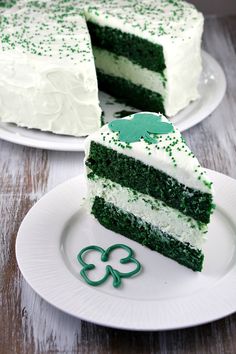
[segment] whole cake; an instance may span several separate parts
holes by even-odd
[[[200,50],[203,25],[203,17],[192,5],[180,0],[89,0],[85,1],[65,0],[32,1],[20,0],[12,8],[8,8],[17,1],[8,0],[0,11],[0,119],[4,122],[15,123],[20,126],[76,136],[83,136],[97,130],[101,125],[101,110],[98,97],[98,87],[140,109],[157,111],[172,116],[198,97],[197,85],[201,71],[201,55]]]
[[[211,214],[213,210],[212,183],[207,176],[205,171],[200,165],[197,159],[187,146],[179,131],[161,114],[142,112],[117,120],[113,121],[88,137],[85,145],[86,153],[85,162],[87,171],[89,208],[91,212],[103,226],[134,240],[196,271],[201,271],[204,257],[202,248]]]

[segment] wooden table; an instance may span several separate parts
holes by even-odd
[[[215,354],[230,353],[236,353],[236,314],[209,324],[189,329],[161,332],[132,332],[105,328],[81,321],[63,313],[49,305],[33,292],[21,276],[16,263],[15,254],[15,241],[18,229],[25,215],[30,208],[39,198],[58,184],[82,172],[83,153],[73,153],[46,151],[28,148],[0,141],[0,218],[1,222],[0,239],[0,354],[14,353],[80,353],[84,354],[89,353],[161,353],[165,354],[172,353],[210,353]],[[226,74],[228,86],[226,95],[222,103],[210,117],[201,123],[184,133],[187,142],[204,166],[219,171],[236,178],[236,16],[219,18],[209,17],[206,21],[204,40],[204,48],[220,62]]]

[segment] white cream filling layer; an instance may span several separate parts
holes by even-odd
[[[89,206],[91,209],[93,201],[96,196],[103,198],[105,201],[113,204],[124,211],[132,214],[146,222],[151,224],[156,227],[169,234],[181,242],[187,242],[194,248],[200,249],[205,240],[205,234],[207,230],[207,225],[202,225],[201,230],[200,230],[197,222],[193,219],[186,216],[177,210],[169,207],[162,202],[147,195],[137,192],[106,179],[97,176],[92,180],[88,179],[88,194]]]
[[[93,47],[96,68],[108,75],[124,79],[136,85],[141,86],[153,92],[160,94],[163,98],[163,102],[165,110],[167,116],[175,115],[178,111],[185,107],[192,101],[198,98],[199,96],[197,88],[199,77],[202,69],[201,64],[201,57],[199,51],[196,50],[197,43],[193,40],[193,43],[189,43],[188,47],[180,43],[179,46],[182,47],[182,51],[176,52],[175,56],[180,59],[174,63],[170,63],[164,71],[163,75],[133,63],[125,57],[116,55],[106,50],[95,47]],[[168,62],[168,57],[172,49],[166,51],[165,56]],[[197,46],[201,46],[199,42]]]
[[[96,68],[108,75],[117,77],[122,78],[131,82],[136,85],[139,85],[147,89],[165,96],[166,92],[164,85],[164,80],[163,76],[159,73],[149,70],[131,62],[131,61],[126,58],[122,56],[118,56],[106,50],[95,47],[93,47],[93,53],[95,58],[95,62]]]

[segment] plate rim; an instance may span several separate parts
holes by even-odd
[[[29,129],[26,128],[12,125],[16,131],[12,132],[6,127],[12,126],[7,123],[0,122],[0,139],[13,143],[24,146],[35,148],[57,151],[84,152],[84,143],[85,137],[75,137],[63,136],[51,133],[41,131],[33,130],[37,133],[42,134],[52,134],[53,138],[59,139],[63,137],[69,140],[73,139],[78,140],[73,144],[66,142],[57,141],[51,140],[46,139],[46,140],[35,139],[30,136],[22,136],[20,133],[21,130],[27,131]],[[221,102],[225,94],[226,90],[226,78],[223,69],[216,59],[206,52],[207,51],[202,50],[202,55],[208,63],[211,63],[212,67],[214,67],[217,74],[220,78],[221,88],[218,92],[214,100],[209,102],[207,107],[205,106],[204,111],[205,113],[197,116],[193,119],[189,119],[178,122],[175,122],[175,117],[177,117],[182,111],[173,117],[173,122],[176,126],[182,132],[193,127],[208,117],[218,106]],[[189,107],[188,105],[183,111]]]
[[[19,229],[17,236],[15,249],[17,262],[19,268],[24,278],[33,290],[42,298],[47,302],[58,309],[76,318],[100,325],[113,328],[129,330],[144,331],[156,331],[173,330],[201,325],[223,318],[236,312],[236,303],[233,309],[231,308],[220,315],[215,314],[207,320],[188,323],[189,324],[183,323],[183,325],[176,324],[161,327],[159,326],[141,327],[137,325],[135,326],[130,326],[129,324],[123,325],[125,324],[120,325],[109,322],[107,323],[106,319],[97,320],[96,318],[95,320],[84,314],[76,314],[65,308],[56,304],[50,299],[42,294],[32,283],[28,276],[25,272],[24,265],[22,267],[22,256],[19,251],[20,247],[19,248],[24,232],[22,229],[27,223],[31,216],[32,210],[36,210],[43,199],[51,197],[53,193],[55,194],[59,193],[62,188],[82,179],[84,180],[84,175],[82,174],[78,176],[70,179],[59,185],[46,194],[29,210],[24,219]],[[211,170],[207,170],[208,174],[214,179],[225,179],[225,178],[235,184],[235,191],[236,189],[236,180],[230,177],[218,172]],[[90,294],[95,291],[95,296],[97,296],[97,291],[89,288],[83,284],[78,285],[79,291],[84,292],[84,289]],[[125,301],[130,304],[140,302],[139,300],[124,299],[121,301]],[[105,298],[110,297],[110,295],[103,293],[101,293],[100,297]],[[235,274],[234,275],[236,280],[236,265],[233,269]],[[205,290],[206,295],[204,296],[208,296],[209,290]],[[112,301],[116,301],[117,297],[112,297]],[[232,271],[232,269],[226,277],[227,278]],[[216,286],[214,284],[210,290]],[[155,300],[156,303],[161,300]],[[236,293],[236,285],[235,287],[235,295]],[[197,296],[193,296],[190,298],[194,298]],[[172,301],[168,300],[167,303]],[[151,300],[150,303],[154,303]],[[79,283],[77,279],[75,280]]]

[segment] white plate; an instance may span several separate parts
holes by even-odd
[[[226,87],[226,80],[222,69],[218,63],[210,55],[203,51],[203,72],[201,77],[199,86],[200,98],[172,118],[173,123],[182,131],[183,131],[195,125],[207,117],[220,103],[225,93]],[[0,123],[0,138],[14,143],[39,148],[62,151],[84,151],[84,138],[77,138],[49,133],[42,132],[38,130],[22,128],[16,126],[12,124]],[[100,91],[100,99],[102,108],[105,114],[105,121],[108,121],[118,117],[120,112],[124,111],[136,111],[138,110],[116,102],[114,98]]]
[[[17,237],[16,252],[19,267],[26,280],[39,295],[55,307],[84,320],[107,326],[126,329],[141,330],[161,330],[182,328],[202,324],[228,315],[236,311],[236,227],[235,223],[236,197],[236,181],[224,175],[209,170],[209,175],[214,181],[216,210],[213,215],[209,230],[208,239],[204,248],[205,261],[202,273],[197,273],[143,246],[120,235],[105,229],[79,206],[86,192],[85,182],[83,176],[72,179],[54,189],[40,200],[29,212],[22,223]],[[111,280],[98,287],[91,287],[84,282],[80,275],[81,265],[76,261],[76,256],[83,247],[94,244],[104,248],[117,243],[122,243],[131,247],[135,252],[136,257],[143,266],[143,271],[138,275],[129,279],[124,279],[122,287],[117,289],[113,288]],[[118,262],[117,258],[112,259],[112,264]]]

